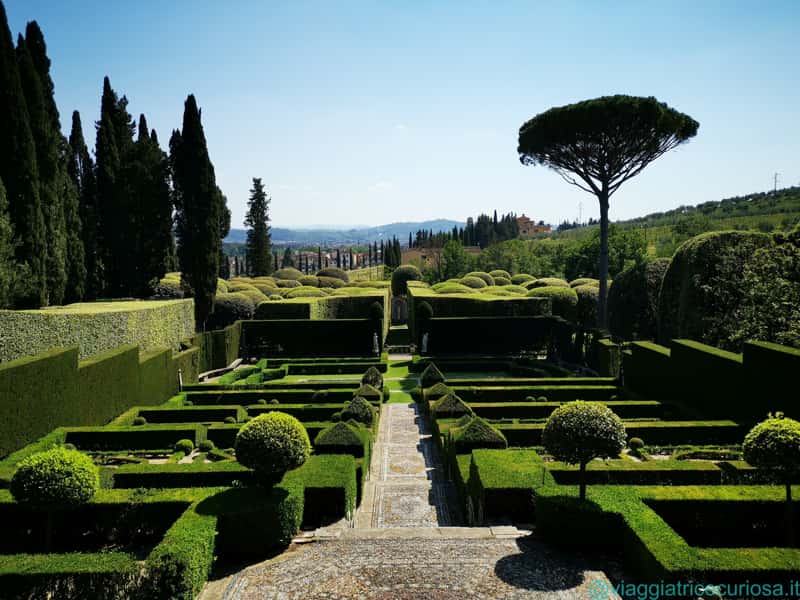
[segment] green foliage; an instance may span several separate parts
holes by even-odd
[[[319,287],[320,282],[318,277],[314,276],[303,276],[298,280],[301,285],[302,286],[315,287]]]
[[[443,246],[441,257],[442,266],[441,275],[446,278],[459,277],[469,270],[471,261],[471,257],[466,252],[461,242],[457,240],[450,240]]]
[[[10,489],[16,501],[42,507],[73,506],[88,503],[99,489],[99,470],[89,456],[75,450],[68,450],[61,448],[54,448],[30,456],[20,462],[12,478]]]
[[[617,275],[609,291],[608,305],[610,330],[613,334],[626,340],[639,339],[655,339],[657,334],[658,301],[661,283],[670,263],[670,259],[662,258],[632,266]]]
[[[214,307],[213,312],[208,321],[209,328],[216,330],[221,329],[239,320],[252,319],[254,314],[253,301],[243,292],[235,292],[231,293],[219,294],[214,298]]]
[[[442,373],[432,361],[425,368],[422,373],[420,381],[423,388],[428,388],[438,383],[444,383],[445,379]]]
[[[570,284],[566,280],[553,277],[542,277],[528,282],[525,286],[528,290],[543,287],[562,287],[569,288]]]
[[[314,287],[301,286],[291,290],[284,296],[287,298],[302,298],[327,297],[327,294],[321,289]]]
[[[367,384],[379,390],[382,390],[384,382],[383,377],[379,370],[373,366],[370,366],[367,370],[362,377],[361,382],[363,384]]]
[[[357,458],[363,457],[369,453],[370,435],[368,430],[342,421],[320,431],[314,441],[315,451],[319,454],[350,454]]]
[[[298,467],[305,463],[310,454],[310,442],[306,430],[296,418],[281,412],[275,411],[260,415],[242,426],[236,437],[235,449],[237,459],[241,464],[250,468],[263,475],[275,475]]]
[[[442,282],[432,286],[432,290],[439,294],[468,294],[475,293],[476,290],[467,286],[454,282]]]
[[[637,229],[630,228],[625,229],[611,223],[609,230],[608,250],[609,254],[608,271],[608,276],[614,278],[626,268],[641,263],[646,257],[646,244],[642,233]],[[599,275],[598,258],[600,251],[600,229],[594,229],[588,238],[583,239],[569,249],[566,254],[565,265],[565,275],[570,281],[579,278],[590,278],[597,279]]]
[[[577,295],[577,325],[583,329],[591,329],[597,325],[598,313],[599,288],[592,285],[579,285],[572,288]]]
[[[578,278],[569,282],[569,286],[573,288],[580,286],[587,285],[593,286],[599,288],[599,280],[592,278]]]
[[[0,346],[0,361],[8,361],[24,356],[34,355],[51,348],[76,346],[80,347],[80,357],[84,358],[128,344],[138,344],[145,351],[174,346],[194,333],[191,300],[175,301],[152,301],[89,303],[45,310],[17,311],[0,311],[0,329],[3,333],[3,342]]]
[[[511,279],[511,283],[515,285],[521,285],[530,282],[535,281],[536,278],[526,273],[519,273],[512,276]]]
[[[277,280],[283,280],[296,281],[305,275],[300,271],[293,267],[285,267],[277,270],[273,273],[273,277]]]
[[[416,319],[421,323],[427,323],[433,318],[434,314],[433,308],[431,307],[430,303],[423,301],[417,305],[417,312]]]
[[[450,392],[442,396],[431,405],[431,411],[435,418],[456,418],[468,414],[472,414],[472,409],[466,404],[454,392]]]
[[[604,404],[597,402],[587,402],[579,400],[565,404],[553,411],[544,428],[542,440],[547,451],[557,459],[570,464],[580,464],[584,465],[594,458],[608,458],[617,456],[625,446],[626,432],[621,420]]]
[[[500,269],[495,269],[491,271],[490,270],[489,275],[495,280],[499,277],[509,280],[511,279],[511,275],[508,271]]]
[[[267,196],[261,178],[253,178],[253,185],[250,191],[250,197],[248,201],[248,211],[245,217],[245,226],[248,227],[246,246],[246,262],[250,273],[254,276],[261,276],[270,275],[274,269],[270,229],[269,206],[271,199]]]
[[[147,421],[144,417],[138,416],[134,418],[132,424],[135,426],[147,425]]]
[[[185,455],[191,454],[194,449],[194,442],[191,440],[186,438],[178,440],[175,445],[173,449],[177,452],[181,452]]]
[[[578,296],[576,291],[569,287],[557,286],[548,286],[546,287],[536,287],[529,290],[527,294],[528,297],[536,297],[549,298],[552,303],[552,314],[563,317],[569,321],[575,322],[577,316]]]
[[[213,441],[207,439],[201,441],[198,446],[198,449],[202,452],[209,452],[215,449],[215,445]]]
[[[471,276],[466,276],[468,277],[463,277],[460,281],[461,284],[474,289],[480,289],[488,287],[483,279],[477,277]]]
[[[743,447],[744,457],[747,462],[755,466],[768,469],[773,469],[781,472],[784,478],[791,478],[792,474],[800,472],[800,422],[790,419],[779,414],[756,425],[747,435],[744,440]]]
[[[422,280],[422,275],[418,268],[412,265],[402,265],[397,267],[392,274],[392,295],[404,295],[407,293],[408,281],[418,281]]]
[[[637,437],[631,437],[628,442],[628,446],[632,451],[637,452],[641,450],[644,446],[644,442],[641,438]]]
[[[317,277],[322,277],[339,279],[344,283],[349,283],[349,277],[347,272],[340,268],[336,267],[327,267],[318,271],[316,274]]]
[[[483,280],[487,286],[494,286],[494,278],[488,273],[481,271],[474,271],[466,274],[465,277],[476,277]]]
[[[376,412],[371,403],[362,396],[356,396],[349,402],[345,406],[342,410],[340,417],[342,421],[354,420],[368,426],[372,425],[376,418]]]
[[[503,277],[494,277],[494,282],[495,286],[507,286],[511,285],[511,282],[509,278]]]
[[[206,321],[213,308],[213,298],[216,291],[221,246],[220,225],[224,211],[223,195],[216,184],[213,165],[210,160],[198,107],[194,95],[189,95],[185,103],[182,130],[173,132],[170,147],[176,215],[176,230],[182,275],[194,294],[195,319],[199,330],[204,330]]]
[[[466,423],[456,428],[449,430],[452,437],[451,443],[456,454],[470,454],[474,449],[485,448],[502,449],[507,448],[508,444],[502,433],[483,419],[474,416],[466,419]]]
[[[743,282],[746,266],[752,259],[757,250],[769,247],[772,243],[769,235],[747,232],[710,232],[696,237],[684,243],[676,252],[663,278],[659,298],[659,339],[664,341],[676,338],[691,339],[728,350],[737,350],[743,341],[737,336],[740,326],[731,316],[745,300],[747,292]]]

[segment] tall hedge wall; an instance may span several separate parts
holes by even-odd
[[[374,323],[368,319],[337,319],[333,320],[259,320],[241,322],[243,346],[247,355],[262,356],[267,352],[272,356],[280,355],[293,357],[320,356],[369,356],[373,354],[373,343]]]
[[[79,358],[84,359],[126,345],[139,345],[144,352],[162,348],[176,348],[180,341],[194,334],[194,318],[193,299],[157,301],[94,302],[35,310],[12,311],[0,310],[0,363],[27,356],[33,356],[51,348],[76,346],[79,350]]]
[[[565,343],[571,336],[572,328],[570,324],[560,317],[546,316],[536,317],[482,317],[460,318],[433,318],[429,324],[428,353],[437,355],[452,354],[509,354],[534,347],[545,348],[552,342],[559,344],[559,340]]]

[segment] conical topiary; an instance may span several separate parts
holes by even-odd
[[[464,426],[450,431],[457,455],[458,454],[469,454],[472,450],[480,448],[505,449],[508,445],[507,441],[504,435],[497,429],[484,420],[478,417],[474,417]]]
[[[382,399],[382,392],[375,387],[369,384],[362,384],[354,393],[354,397],[360,397],[380,402]]]
[[[454,391],[444,383],[440,382],[435,384],[429,388],[425,390],[425,396],[428,401],[433,401],[437,400],[443,396]]]
[[[362,377],[361,382],[363,384],[367,384],[372,386],[379,390],[383,390],[383,377],[379,370],[375,366],[371,366],[365,373]]]
[[[460,417],[463,415],[472,413],[471,408],[459,398],[456,394],[451,392],[443,396],[433,404],[431,408],[433,415],[439,418],[447,418]]]
[[[365,425],[371,426],[375,419],[375,410],[369,401],[359,395],[346,404],[341,413],[341,420],[346,421],[352,419]]]
[[[358,458],[364,456],[365,447],[369,439],[369,433],[364,429],[357,426],[353,426],[351,423],[339,422],[334,425],[322,430],[317,436],[314,441],[315,452],[319,454],[350,454]]]
[[[421,377],[421,383],[423,388],[427,388],[432,386],[437,383],[444,382],[445,378],[441,371],[436,366],[433,362],[430,362],[424,370]]]

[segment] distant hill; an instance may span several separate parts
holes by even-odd
[[[439,219],[420,222],[409,222],[395,223],[372,227],[366,227],[347,229],[305,229],[271,228],[272,243],[283,245],[332,245],[364,244],[389,239],[396,237],[403,243],[407,242],[409,233],[413,234],[417,231],[423,229],[435,232],[452,230],[454,226],[463,227],[466,223],[447,219]],[[230,233],[223,242],[230,244],[240,244],[246,242],[246,229],[231,229]]]

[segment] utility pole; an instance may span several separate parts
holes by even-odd
[[[776,192],[777,190],[777,184],[780,173],[775,172],[773,177],[774,181],[774,190],[772,191]]]
[[[578,224],[579,226],[582,225],[582,202],[579,202],[578,208],[579,208]]]

